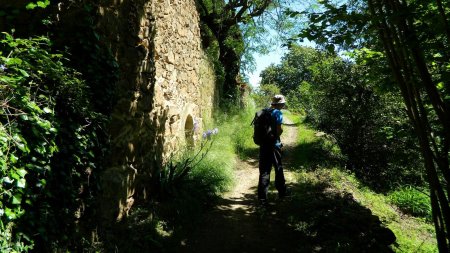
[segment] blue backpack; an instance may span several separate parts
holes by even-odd
[[[274,143],[276,138],[274,133],[275,129],[273,129],[274,124],[274,120],[272,116],[273,108],[265,108],[255,113],[255,116],[251,124],[254,128],[253,139],[254,143],[258,145]]]

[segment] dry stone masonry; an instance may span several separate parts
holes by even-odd
[[[187,144],[191,144],[200,136],[204,122],[211,118],[211,113],[217,97],[213,70],[201,46],[199,17],[194,0],[111,0],[102,2],[99,12],[101,17],[98,25],[120,65],[120,79],[118,85],[118,100],[114,111],[111,129],[112,143],[111,165],[102,175],[103,203],[102,203],[104,219],[120,219],[128,212],[136,198],[147,198],[152,191],[158,171],[171,154]],[[198,132],[192,131],[195,124],[199,126]]]

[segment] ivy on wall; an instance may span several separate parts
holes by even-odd
[[[11,34],[3,33],[0,42],[0,163],[0,232],[3,239],[0,245],[1,251],[5,250],[26,251],[35,245],[37,249],[47,250],[60,244],[68,245],[77,237],[69,236],[75,233],[74,223],[83,216],[83,211],[92,198],[96,188],[94,177],[96,168],[96,156],[98,147],[97,134],[106,119],[100,114],[93,112],[89,106],[90,97],[86,84],[81,78],[80,74],[66,66],[64,55],[51,53],[49,39],[44,37],[28,39],[14,38]]]

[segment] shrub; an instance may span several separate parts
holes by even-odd
[[[63,55],[52,53],[49,39],[45,37],[26,39],[14,38],[11,34],[3,33],[4,38],[0,40],[0,113],[0,181],[1,185],[0,200],[0,225],[2,232],[11,234],[9,241],[1,249],[26,250],[34,246],[42,251],[69,245],[77,240],[75,224],[85,216],[82,210],[88,210],[96,190],[95,176],[101,159],[102,149],[99,144],[99,136],[106,121],[103,116],[92,111],[89,106],[90,100],[86,84],[77,72],[65,66]]]
[[[320,63],[312,67],[313,79],[311,86],[307,91],[315,97],[307,108],[308,120],[317,128],[333,136],[345,158],[346,167],[356,173],[356,175],[377,189],[388,189],[398,183],[406,183],[419,185],[423,184],[422,174],[423,170],[417,167],[420,160],[419,149],[412,128],[408,123],[408,119],[403,107],[399,96],[394,92],[380,92],[376,87],[377,81],[373,78],[373,74],[367,66],[358,65],[338,58],[333,58],[326,62]]]
[[[352,60],[348,60],[336,55],[331,55],[319,50],[294,45],[283,58],[281,63],[275,66],[271,66],[263,71],[261,83],[273,85],[285,93],[290,111],[295,112],[306,113],[305,122],[310,123],[314,128],[325,132],[335,140],[340,149],[346,167],[367,183],[379,190],[391,189],[398,183],[405,183],[415,185],[424,185],[424,169],[416,164],[421,164],[421,156],[419,151],[418,142],[405,110],[402,98],[397,90],[387,89],[391,81],[383,72],[375,71],[385,67],[381,62],[368,64],[362,64]]]

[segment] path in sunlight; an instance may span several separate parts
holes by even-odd
[[[256,191],[258,180],[258,160],[254,158],[243,161],[238,161],[237,169],[235,171],[235,180],[236,184],[234,188],[220,199],[217,206],[202,219],[202,224],[186,238],[181,241],[177,251],[188,252],[246,252],[250,253],[255,252],[294,252],[300,248],[299,243],[301,243],[301,235],[291,227],[282,219],[278,216],[280,203],[288,200],[278,200],[276,191],[272,187],[269,196],[269,208],[258,207],[257,202]],[[284,159],[289,163],[289,151],[295,143],[297,134],[297,127],[293,125],[287,120],[287,124],[284,128],[282,139],[286,150]],[[287,183],[288,184],[294,180],[293,172],[285,171]],[[272,172],[271,183],[275,179]]]

